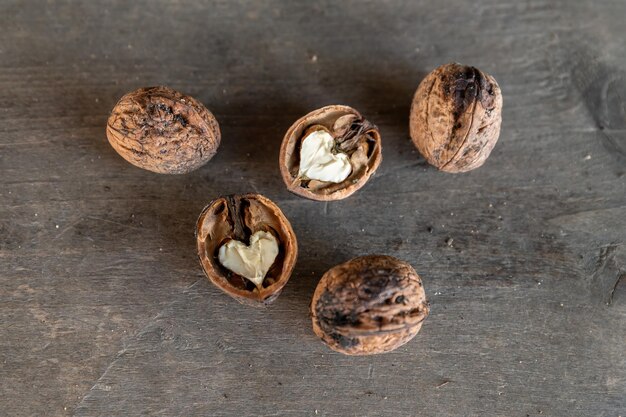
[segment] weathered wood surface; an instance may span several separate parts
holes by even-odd
[[[3,1],[0,7],[0,414],[4,416],[118,416],[151,415],[174,416],[320,415],[327,416],[626,416],[626,145],[626,3],[622,1],[390,1],[116,2]],[[330,266],[365,253],[391,254],[411,262],[423,278],[433,311],[416,339],[396,352],[378,357],[345,357],[326,348],[312,333],[307,306],[319,277]],[[274,307],[264,312],[241,306],[214,288],[203,275],[195,254],[193,226],[203,206],[218,194],[258,191],[277,201],[291,221],[299,238],[300,255],[295,274]],[[426,72],[450,60],[476,65],[496,77],[505,96],[501,139],[485,166],[469,174],[447,175],[427,166],[408,140],[408,110],[413,92]],[[293,121],[311,109],[335,103],[352,105],[381,128],[384,160],[376,176],[351,199],[327,204],[304,200],[286,192],[276,164],[281,136]],[[105,119],[118,98],[135,87],[165,84],[197,97],[215,113],[222,126],[223,143],[213,162],[186,176],[162,176],[131,167],[105,141]]]

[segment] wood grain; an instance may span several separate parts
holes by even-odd
[[[212,416],[626,416],[626,98],[624,1],[580,1],[342,1],[88,2],[0,1],[0,351],[0,414],[10,416],[116,416],[120,415]],[[421,276],[433,310],[416,339],[393,353],[374,357],[346,357],[328,350],[313,334],[307,308],[317,281],[330,266],[369,253],[388,254],[410,262]],[[294,274],[275,305],[265,312],[239,305],[208,283],[196,258],[193,232],[196,218],[206,203],[220,194],[262,192],[278,204],[294,226],[301,252]],[[407,137],[410,99],[425,73],[452,60],[479,67],[496,77],[504,96],[502,134],[491,156],[482,168],[463,175],[448,175],[426,165]],[[106,142],[105,127],[109,111],[123,94],[139,87],[164,84],[200,99],[216,116],[222,129],[222,146],[208,165],[186,176],[169,177],[146,172],[127,164]],[[381,129],[384,162],[366,186],[347,200],[327,203],[309,201],[288,193],[280,177],[277,152],[286,129],[309,110],[336,103],[351,105]]]

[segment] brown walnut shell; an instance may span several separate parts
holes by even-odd
[[[498,139],[501,125],[502,95],[496,80],[491,76],[473,67],[453,63],[441,66],[430,73],[420,84],[413,98],[410,117],[410,134],[414,144],[430,164],[443,171],[454,173],[468,171],[479,167],[486,161]]]
[[[405,344],[417,334],[429,313],[429,307],[420,278],[414,269],[407,263],[390,256],[372,255],[356,258],[332,268],[325,273],[318,284],[310,306],[314,332],[332,349],[348,355],[365,355],[389,352]]]
[[[212,283],[232,297],[244,304],[256,306],[268,305],[276,299],[289,279],[296,262],[297,254],[297,242],[295,234],[289,222],[277,205],[267,198],[259,194],[223,196],[214,200],[205,207],[198,219],[196,229],[197,248],[200,262],[206,275]],[[247,244],[251,235],[258,231],[270,232],[278,240],[279,253],[265,277],[260,291],[252,282],[222,266],[218,259],[219,248],[230,240],[235,239]]]
[[[282,177],[288,189],[293,193],[313,200],[324,201],[339,200],[347,197],[362,188],[381,163],[382,158],[381,147],[381,138],[377,127],[362,117],[360,113],[351,107],[340,105],[331,105],[313,111],[296,121],[288,130],[281,145],[279,163]],[[352,172],[343,182],[336,183],[299,178],[300,152],[302,142],[309,128],[319,126],[329,131],[335,140],[336,147],[349,155]]]
[[[214,156],[220,143],[220,132],[218,123],[213,114],[198,101],[164,86],[138,89],[123,96],[113,109],[107,123],[107,137],[112,147],[126,160],[136,166],[153,172],[169,174],[183,174],[194,170],[203,165]]]

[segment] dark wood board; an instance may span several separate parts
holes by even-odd
[[[0,415],[7,416],[539,416],[626,416],[626,34],[624,1],[512,0],[460,1],[123,1],[89,2],[1,0],[0,5]],[[423,278],[433,311],[416,339],[393,353],[372,357],[346,357],[330,350],[313,335],[307,308],[317,281],[330,266],[367,253],[389,254],[411,262]],[[276,304],[265,312],[242,306],[215,289],[203,275],[195,254],[194,223],[204,205],[220,194],[257,191],[275,200],[293,224],[301,250],[295,272]],[[426,165],[408,138],[408,112],[413,92],[428,71],[451,60],[474,65],[496,77],[504,95],[502,134],[485,166],[468,174],[446,174]],[[136,87],[165,84],[198,98],[217,115],[224,138],[216,158],[199,170],[184,176],[160,176],[129,165],[111,149],[104,134],[107,115],[120,96]],[[287,192],[278,173],[278,148],[287,127],[304,113],[327,104],[350,104],[379,126],[383,137],[383,164],[367,185],[351,198],[330,204],[305,200]]]

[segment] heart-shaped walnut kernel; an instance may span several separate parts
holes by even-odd
[[[251,305],[267,305],[276,299],[289,279],[297,258],[297,244],[295,235],[289,222],[278,207],[270,200],[260,194],[247,194],[221,197],[211,202],[203,211],[198,220],[196,230],[197,248],[201,264],[209,280],[219,288],[240,302]]]
[[[264,279],[268,271],[273,264],[277,256],[279,251],[277,239],[270,232],[258,231],[250,237],[250,244],[247,245],[237,240],[231,240],[220,247],[218,254],[218,259],[222,265],[234,273],[244,277],[253,282],[257,287],[261,287]]]
[[[328,201],[346,198],[362,187],[376,170],[382,160],[380,135],[376,126],[367,121],[353,108],[340,105],[332,105],[311,112],[294,123],[286,133],[281,146],[279,163],[282,177],[289,190],[296,194],[313,200]]]

